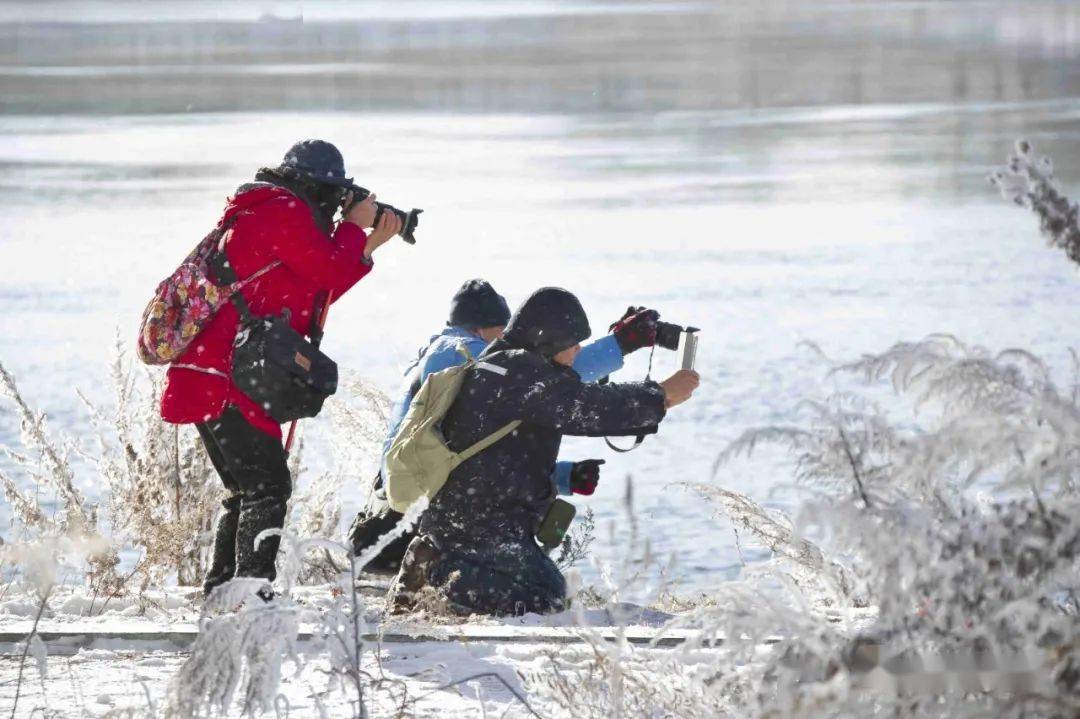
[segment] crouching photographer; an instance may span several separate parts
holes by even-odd
[[[265,530],[282,528],[292,487],[280,423],[317,415],[325,398],[336,390],[337,366],[317,349],[328,305],[339,299],[373,268],[373,252],[401,231],[401,221],[395,212],[379,213],[372,193],[353,203],[354,184],[346,175],[342,154],[329,142],[309,140],[295,143],[278,166],[259,170],[252,182],[241,185],[229,200],[216,228],[159,288],[144,317],[139,343],[140,357],[149,364],[171,363],[161,403],[161,417],[171,423],[194,423],[228,494],[216,525],[212,560],[203,585],[206,592],[236,576],[274,579],[279,539],[271,536],[255,546],[255,538]],[[335,226],[335,215],[344,206],[348,207]]]
[[[452,297],[446,327],[430,338],[404,372],[401,387],[392,406],[378,474],[374,479],[365,507],[359,512],[349,531],[349,543],[357,556],[394,528],[404,515],[389,507],[384,479],[386,475],[385,458],[396,438],[413,399],[431,374],[466,363],[466,357],[479,357],[490,343],[502,337],[511,313],[506,301],[489,282],[481,279],[473,279],[465,282]],[[640,307],[630,307],[611,328],[611,333],[582,347],[572,366],[583,382],[605,381],[608,376],[621,369],[626,354],[654,345],[663,326],[656,311]],[[580,462],[562,461],[555,463],[551,476],[559,494],[591,494],[595,489],[602,460],[585,460]],[[366,571],[396,573],[415,533],[406,532],[387,545],[365,567]]]
[[[456,464],[432,496],[390,592],[395,610],[410,610],[418,591],[430,586],[441,589],[456,612],[500,615],[559,611],[566,605],[566,581],[536,540],[545,545],[544,534],[566,519],[551,515],[557,501],[551,475],[563,436],[634,436],[655,433],[667,410],[689,399],[699,383],[696,372],[684,368],[662,382],[588,384],[571,368],[591,330],[584,311],[576,296],[558,287],[535,291],[512,316],[503,337],[493,342],[475,362],[459,373],[457,393],[441,420],[441,435]],[[401,508],[412,495],[399,491],[395,472],[400,472],[402,490],[411,478],[429,484],[435,474],[419,475],[406,439],[399,438],[390,452],[388,488],[391,501]],[[580,472],[576,483],[581,494],[595,490],[599,461]],[[438,447],[428,444],[429,457],[440,457]]]

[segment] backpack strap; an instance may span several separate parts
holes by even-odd
[[[243,280],[239,280],[225,253],[226,234],[231,228],[239,215],[235,215],[223,223],[218,229],[218,238],[216,250],[207,260],[214,274],[214,278],[219,284],[235,288],[230,295],[230,300],[236,308],[240,316],[242,325],[250,324],[255,318],[241,290],[247,285],[282,264],[280,260],[274,260]],[[316,312],[313,323],[318,316]]]
[[[522,422],[521,420],[514,420],[490,435],[478,441],[458,454],[458,458],[459,462],[464,462],[493,445],[518,428]]]
[[[514,420],[488,436],[476,442],[461,452],[457,454],[458,462],[464,462],[493,445],[518,428],[521,424],[522,420]],[[506,369],[486,362],[475,360],[464,343],[459,343],[457,347],[458,352],[466,358],[466,365],[480,369],[491,371],[504,376],[508,373]]]

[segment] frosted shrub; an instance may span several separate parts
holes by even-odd
[[[741,580],[723,585],[705,603],[671,620],[666,630],[688,632],[681,647],[665,650],[631,645],[617,626],[613,642],[594,629],[579,630],[588,648],[559,650],[528,680],[553,715],[578,717],[861,716],[1073,716],[1080,712],[1080,497],[1075,470],[1080,441],[1080,402],[1074,389],[1060,390],[1041,360],[1023,351],[990,352],[946,336],[934,336],[835,368],[838,376],[855,375],[871,382],[888,381],[916,410],[914,415],[889,416],[870,401],[848,392],[824,402],[803,403],[804,421],[749,430],[720,453],[718,470],[765,443],[789,448],[802,502],[791,517],[714,483],[695,487],[744,534],[773,551],[772,560],[745,568]],[[643,579],[639,560],[637,574],[606,571],[608,606]]]
[[[85,572],[95,594],[107,597],[126,591],[129,578],[138,578],[137,590],[162,586],[172,577],[181,586],[200,585],[212,545],[213,525],[225,492],[193,426],[172,425],[160,419],[159,404],[165,378],[158,372],[136,366],[117,340],[109,375],[114,398],[108,407],[98,406],[79,394],[88,411],[92,429],[90,446],[50,435],[43,414],[33,410],[22,397],[13,377],[0,366],[0,397],[12,403],[21,421],[23,450],[0,448],[24,476],[12,478],[0,471],[0,484],[26,539],[66,536],[95,552],[83,555],[88,563]],[[297,492],[289,522],[299,536],[335,539],[341,535],[341,487],[347,483],[365,483],[357,468],[373,466],[386,427],[387,397],[357,377],[350,377],[328,405],[332,468],[303,488],[302,439],[294,448],[289,462]],[[331,582],[348,563],[336,545],[317,546],[300,572],[299,582]],[[107,510],[109,533],[99,528],[98,507],[87,502],[77,487],[73,455],[97,474],[90,481],[103,489],[101,503]],[[118,574],[120,549],[135,548],[140,556],[134,566]],[[12,563],[16,556],[8,551],[7,560]]]
[[[568,595],[571,599],[571,614],[576,633],[584,641],[585,649],[567,648],[547,652],[541,665],[529,672],[525,679],[538,702],[549,710],[576,717],[700,716],[717,710],[716,697],[703,697],[695,691],[691,673],[678,658],[666,651],[634,646],[627,638],[628,627],[642,621],[649,611],[626,600],[646,598],[656,599],[667,590],[664,573],[652,552],[649,540],[641,537],[633,507],[633,484],[628,478],[622,503],[630,536],[616,543],[614,522],[609,527],[609,545],[623,547],[618,560],[611,563],[593,560],[602,586],[585,588],[576,569],[567,572]],[[608,629],[591,627],[587,606],[595,606],[614,627],[614,637],[608,638]]]
[[[844,397],[830,403],[808,405],[809,421],[805,425],[750,430],[721,454],[722,463],[762,442],[783,442],[797,455],[796,476],[811,494],[793,522],[740,501],[734,493],[703,487],[739,525],[745,526],[790,567],[817,572],[819,595],[808,595],[797,581],[779,581],[782,596],[808,610],[798,622],[775,625],[781,639],[736,694],[748,700],[741,709],[754,712],[809,712],[829,716],[857,715],[882,710],[914,716],[1017,715],[1052,708],[1068,716],[1080,709],[1078,622],[1074,594],[1080,563],[1080,505],[1075,466],[1080,440],[1080,409],[1073,394],[1059,392],[1043,362],[1023,351],[993,353],[936,335],[921,342],[903,344],[836,369],[876,380],[888,378],[897,391],[912,396],[921,414],[902,425],[891,422],[871,404]],[[747,631],[747,618],[733,622],[730,611],[718,605],[683,621],[724,628],[729,639]],[[866,602],[876,611],[863,621],[832,624],[821,606],[851,611]],[[999,495],[997,504],[978,499],[972,487]],[[975,668],[986,672],[973,695],[968,693]],[[941,693],[948,702],[913,702]],[[808,542],[802,534],[813,534],[822,546]]]
[[[55,571],[60,562],[74,562],[83,566],[92,587],[98,593],[115,591],[120,581],[115,569],[118,563],[117,552],[102,536],[98,528],[97,509],[87,503],[75,483],[75,472],[68,458],[76,447],[71,440],[54,438],[49,432],[44,414],[31,409],[21,394],[13,376],[0,364],[0,398],[7,400],[14,408],[20,421],[22,452],[6,447],[0,448],[25,478],[19,482],[0,471],[0,484],[20,526],[20,532],[13,541],[3,545],[2,564],[16,567],[43,596],[43,587],[53,585]],[[59,506],[53,512],[42,505],[42,495],[56,497]],[[27,495],[19,486],[31,485],[38,490],[34,495]]]
[[[264,712],[277,704],[284,663],[301,666],[296,644],[299,622],[299,608],[288,595],[301,573],[304,560],[317,548],[348,554],[348,550],[340,544],[316,537],[301,539],[281,530],[266,530],[255,541],[261,541],[272,534],[281,535],[284,551],[282,579],[283,592],[273,597],[271,586],[262,579],[236,578],[214,589],[203,605],[199,636],[189,657],[169,687],[168,715],[180,719],[229,713],[235,702],[244,714]],[[359,572],[383,547],[414,526],[427,501],[416,503],[395,528],[359,558],[348,557],[346,566],[350,566],[332,589],[330,606],[318,609],[313,632],[315,643],[308,655],[313,662],[317,656],[326,659],[327,688],[315,695],[319,697],[336,690],[355,697],[355,716],[366,716],[371,696],[387,679],[373,675],[364,665],[365,654],[370,652],[373,665],[378,661],[378,646],[368,646],[363,637],[369,630],[364,605],[356,588]]]
[[[114,398],[113,406],[107,412],[82,399],[89,409],[99,449],[88,456],[108,490],[110,518],[116,540],[142,550],[136,569],[142,588],[162,584],[167,576],[174,573],[180,585],[200,585],[210,549],[210,532],[224,492],[193,427],[168,424],[161,419],[158,408],[164,378],[148,369],[140,382],[141,369],[134,366],[118,340],[110,372]]]
[[[179,719],[226,714],[237,697],[243,713],[247,715],[264,712],[273,707],[278,694],[283,664],[287,659],[300,666],[295,644],[298,631],[298,610],[286,599],[264,600],[259,594],[269,595],[270,589],[266,580],[237,578],[215,588],[204,604],[199,624],[199,634],[190,656],[169,686],[167,715]]]
[[[329,660],[328,685],[326,691],[339,690],[355,696],[356,716],[367,716],[367,707],[372,701],[369,695],[383,688],[384,683],[393,683],[380,673],[376,676],[363,667],[365,652],[370,653],[374,664],[378,661],[379,647],[373,644],[369,646],[362,637],[369,629],[363,600],[357,589],[360,572],[389,544],[414,528],[427,504],[427,497],[421,497],[406,512],[396,526],[360,555],[355,557],[344,545],[338,545],[339,551],[347,554],[347,568],[332,593],[332,604],[321,612],[315,633]],[[397,687],[397,694],[404,700],[404,687]]]
[[[1009,158],[1007,166],[990,175],[990,182],[998,188],[1004,198],[1036,213],[1040,222],[1040,230],[1051,246],[1062,248],[1073,262],[1080,263],[1080,226],[1078,205],[1062,194],[1054,179],[1052,161],[1048,156],[1035,157],[1033,147],[1025,140],[1018,140],[1015,145],[1015,154]]]

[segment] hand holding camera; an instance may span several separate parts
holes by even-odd
[[[354,201],[355,197],[354,192],[348,191],[343,202],[342,221],[354,223],[362,229],[373,227],[377,209],[375,205],[375,194],[370,194],[362,199]]]
[[[396,216],[390,213],[385,213],[380,217],[377,215],[374,222],[374,226],[368,237],[367,244],[365,248],[365,255],[370,259],[371,254],[376,249],[387,242],[400,231],[401,225],[400,219]]]
[[[370,259],[373,252],[401,231],[402,222],[396,214],[391,212],[379,212],[374,193],[369,194],[358,202],[353,202],[353,192],[347,195],[344,205],[345,209],[342,221],[351,222],[362,228],[373,228],[368,236],[364,252],[365,258]]]
[[[614,335],[622,353],[625,356],[639,349],[652,346],[656,343],[659,315],[657,311],[641,307],[630,306],[618,322],[610,326],[610,332]]]
[[[644,347],[658,346],[664,349],[675,351],[679,349],[681,334],[686,333],[695,333],[699,329],[691,327],[683,327],[672,323],[660,321],[658,311],[643,307],[630,306],[619,321],[610,326],[609,330],[615,337],[624,356]]]
[[[688,400],[699,385],[700,377],[696,371],[688,369],[680,369],[667,379],[659,383],[665,394],[665,407],[669,409]]]

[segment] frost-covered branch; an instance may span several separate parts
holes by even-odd
[[[1051,246],[1061,248],[1074,263],[1080,264],[1080,223],[1078,219],[1078,206],[1061,192],[1054,178],[1052,160],[1047,156],[1036,157],[1030,143],[1022,139],[1015,143],[1015,154],[1009,157],[1007,165],[993,173],[989,179],[1005,199],[1035,212],[1039,219],[1041,233]]]
[[[794,452],[796,478],[812,492],[792,520],[736,493],[715,486],[702,489],[734,523],[746,528],[778,557],[828,585],[855,588],[829,598],[840,616],[864,618],[832,625],[831,614],[804,603],[801,576],[750,570],[746,579],[781,580],[698,611],[693,622],[745,649],[745,683],[727,688],[746,701],[732,705],[745,714],[848,716],[894,711],[913,713],[903,695],[857,692],[871,683],[943,697],[942,701],[918,703],[917,716],[995,715],[1016,716],[1054,704],[1067,713],[1080,705],[1080,626],[1075,599],[1080,567],[1080,493],[1077,482],[1080,435],[1080,412],[1075,391],[1059,392],[1046,364],[1026,351],[1010,350],[994,353],[940,334],[836,367],[834,376],[854,375],[871,382],[889,381],[897,392],[912,398],[917,415],[897,421],[869,403],[844,394],[829,402],[802,404],[808,420],[791,426],[748,431],[721,454],[721,464],[763,442],[779,443]],[[964,662],[974,657],[1003,689],[974,695],[934,689]],[[760,642],[768,625],[780,640],[756,665],[742,636]],[[1007,683],[1023,676],[1030,689],[1022,693],[1003,691]],[[993,504],[970,493],[972,486],[998,494]],[[849,486],[853,474],[864,483],[869,502]],[[774,597],[777,592],[802,610],[794,616]],[[873,614],[860,613],[856,597],[869,605]]]

